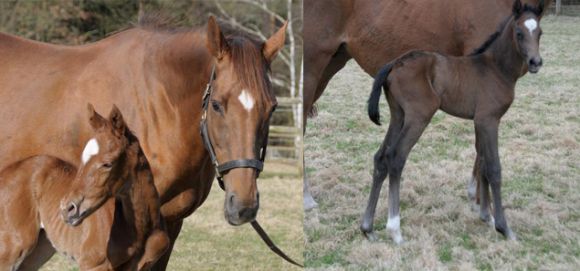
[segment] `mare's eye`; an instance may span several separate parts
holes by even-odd
[[[212,107],[215,112],[222,113],[222,108],[220,103],[214,100],[211,101]]]
[[[105,163],[101,165],[103,166],[101,167],[106,168],[111,168],[112,167],[112,163]]]

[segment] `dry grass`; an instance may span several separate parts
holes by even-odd
[[[472,211],[467,200],[466,183],[471,173],[475,152],[473,126],[472,122],[458,119],[438,112],[411,154],[404,171],[401,193],[403,235],[406,241],[401,247],[394,245],[385,229],[387,213],[387,185],[383,187],[375,224],[380,241],[368,242],[358,230],[370,189],[373,153],[378,149],[388,125],[378,127],[371,123],[366,115],[366,102],[373,80],[352,61],[330,83],[319,103],[319,116],[309,121],[305,141],[306,176],[311,180],[313,194],[320,204],[319,209],[306,213],[305,228],[307,241],[305,258],[309,270],[524,270],[528,269],[565,270],[580,270],[580,131],[580,70],[580,18],[548,16],[541,22],[544,33],[541,44],[545,64],[538,75],[526,75],[517,85],[516,100],[502,121],[500,129],[500,154],[503,167],[503,194],[508,222],[519,238],[518,242],[507,241],[478,218],[478,214]],[[388,120],[388,108],[383,100],[381,105],[383,120]]]
[[[269,250],[249,224],[238,227],[230,226],[225,220],[223,214],[223,206],[224,194],[215,182],[212,190],[206,202],[192,215],[186,219],[181,233],[175,247],[167,270],[301,270],[285,262]],[[276,244],[290,256],[299,262],[303,262],[304,236],[303,232],[302,189],[302,179],[292,178],[275,178],[259,179],[260,197],[260,210],[258,216],[258,220]],[[59,255],[53,258],[42,270],[78,270],[74,265]]]

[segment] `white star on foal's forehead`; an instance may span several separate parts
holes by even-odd
[[[534,19],[529,19],[525,21],[524,24],[528,29],[530,33],[531,35],[536,28],[537,28],[538,24],[536,20]]]
[[[89,161],[91,157],[99,153],[99,146],[97,141],[95,138],[91,138],[87,143],[82,153],[82,156],[81,156],[83,164],[85,164]]]
[[[238,99],[246,110],[249,111],[253,108],[255,102],[251,95],[244,89],[238,97]]]

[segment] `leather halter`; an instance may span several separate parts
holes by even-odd
[[[216,176],[221,189],[225,191],[225,187],[223,181],[223,173],[235,168],[254,168],[257,172],[257,179],[263,169],[263,165],[265,158],[268,139],[268,129],[266,130],[265,139],[261,151],[259,160],[257,159],[241,159],[228,161],[221,164],[218,161],[209,136],[207,124],[207,114],[208,106],[212,91],[212,84],[215,79],[215,63],[212,67],[211,75],[202,99],[202,105],[203,111],[200,126],[200,131],[204,146],[208,152],[216,171]],[[304,267],[292,259],[276,246],[267,234],[256,220],[252,220],[251,225],[260,237],[273,252],[288,262],[297,266]]]
[[[256,169],[258,178],[262,170],[265,158],[268,139],[268,130],[266,133],[264,143],[262,147],[259,159],[240,159],[223,162],[221,165],[218,160],[210,139],[207,124],[207,113],[209,101],[213,90],[212,84],[215,79],[215,63],[212,67],[212,71],[202,99],[202,107],[203,111],[200,126],[200,130],[204,146],[208,152],[215,169],[218,182],[223,191],[225,189],[223,179],[223,174],[234,168],[252,168]]]

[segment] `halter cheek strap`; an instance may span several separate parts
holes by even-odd
[[[202,101],[202,105],[203,111],[200,126],[200,131],[204,145],[210,156],[212,163],[214,166],[219,184],[223,191],[225,188],[223,181],[223,174],[232,169],[239,168],[254,168],[257,172],[257,178],[263,169],[263,165],[265,158],[267,145],[268,143],[269,127],[266,127],[265,138],[263,142],[259,159],[241,159],[228,161],[221,164],[218,162],[216,154],[210,140],[206,118],[207,116],[208,105],[212,90],[212,84],[215,78],[215,65],[213,65],[210,79],[207,85]],[[290,263],[300,267],[304,267],[289,257],[275,245],[260,225],[256,219],[250,223],[260,237],[268,246],[272,251]]]
[[[210,139],[207,122],[207,112],[212,90],[212,84],[215,79],[215,65],[213,65],[211,75],[202,99],[202,107],[203,111],[200,126],[200,130],[204,146],[208,152],[215,169],[218,182],[223,191],[225,188],[223,181],[223,175],[231,169],[240,168],[254,168],[257,172],[257,178],[263,169],[263,164],[265,159],[268,133],[266,132],[264,143],[261,149],[261,153],[259,159],[240,159],[228,161],[220,164],[218,160],[214,149]]]

